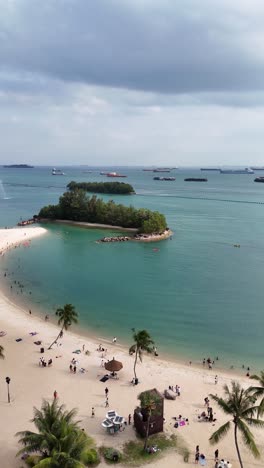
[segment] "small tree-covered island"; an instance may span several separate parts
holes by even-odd
[[[86,191],[86,192],[112,194],[126,195],[129,194],[135,194],[135,190],[130,184],[122,182],[79,182],[71,181],[66,187],[71,191],[78,189],[82,189]]]
[[[43,207],[40,211],[38,217],[42,221],[47,221],[70,222],[70,223],[90,227],[107,228],[111,229],[115,228],[121,230],[130,230],[134,232],[134,237],[121,236],[100,239],[103,241],[136,240],[154,241],[164,239],[171,236],[172,232],[168,229],[165,216],[157,211],[153,211],[143,208],[137,209],[131,206],[125,206],[121,204],[117,204],[112,200],[105,202],[95,195],[88,197],[85,190],[80,189],[76,189],[71,191],[66,192],[61,196],[57,205],[51,205]]]

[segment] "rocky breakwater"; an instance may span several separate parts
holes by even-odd
[[[97,242],[101,242],[104,243],[117,242],[125,242],[131,240],[131,238],[127,236],[114,236],[110,237],[104,237]]]

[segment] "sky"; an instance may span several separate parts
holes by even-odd
[[[264,164],[264,0],[20,0],[0,0],[0,163],[24,163],[52,165],[80,164],[95,165],[168,165],[179,166]]]

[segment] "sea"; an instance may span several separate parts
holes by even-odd
[[[57,203],[70,181],[109,181],[100,171],[115,170],[128,176],[120,181],[131,183],[137,195],[121,196],[101,196],[116,202],[159,211],[165,214],[169,227],[174,233],[171,239],[157,243],[97,243],[107,232],[100,230],[58,225],[45,225],[49,233],[33,240],[30,244],[13,250],[1,257],[0,270],[2,287],[11,300],[31,309],[33,313],[54,317],[56,308],[71,302],[79,313],[79,332],[111,341],[115,335],[119,342],[127,346],[132,343],[132,329],[147,329],[155,341],[160,356],[167,356],[186,362],[198,363],[204,358],[218,359],[218,366],[244,371],[244,366],[253,369],[264,369],[264,184],[253,183],[256,175],[221,174],[217,172],[201,172],[198,168],[174,169],[167,175],[176,177],[176,181],[154,181],[154,174],[135,167],[60,167],[65,176],[52,176],[50,167],[35,167],[31,169],[0,168],[0,227],[13,227],[20,221],[38,213],[42,206]],[[185,177],[208,177],[207,183],[184,182]]]

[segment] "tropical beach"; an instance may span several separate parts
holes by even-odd
[[[125,426],[125,430],[114,435],[108,434],[101,424],[107,410],[105,406],[105,384],[108,388],[109,409],[115,410],[127,420],[138,404],[138,394],[148,389],[155,388],[162,393],[170,387],[180,386],[181,391],[175,400],[164,400],[164,432],[169,435],[174,434],[183,438],[190,451],[189,465],[194,463],[195,447],[199,445],[201,452],[205,454],[208,466],[214,466],[214,452],[216,447],[210,445],[209,438],[218,427],[226,421],[226,417],[213,401],[214,422],[204,421],[198,417],[205,411],[204,399],[212,394],[222,395],[224,384],[230,385],[233,378],[246,388],[253,383],[246,377],[240,377],[201,365],[183,364],[165,361],[154,355],[144,355],[142,364],[138,365],[137,373],[139,381],[139,385],[132,385],[134,359],[125,348],[120,347],[111,336],[104,342],[100,336],[88,339],[71,330],[65,331],[63,336],[53,348],[48,350],[49,346],[58,334],[59,328],[48,320],[42,319],[14,304],[1,293],[0,302],[0,327],[2,334],[0,343],[4,348],[5,359],[1,361],[1,375],[10,377],[10,404],[5,397],[6,387],[5,380],[1,378],[1,415],[3,421],[8,421],[0,439],[1,465],[5,468],[21,467],[21,460],[15,456],[19,448],[15,434],[19,431],[32,428],[33,406],[40,407],[43,398],[52,403],[55,390],[60,402],[65,404],[67,409],[78,408],[78,417],[81,421],[80,425],[95,441],[97,446],[104,445],[121,449],[124,443],[135,438],[135,433],[132,425]],[[0,230],[0,247],[2,252],[16,246],[45,233],[43,228],[4,229]],[[155,455],[150,455],[149,465],[157,468],[165,466],[172,467],[176,464],[181,468],[187,466],[175,449],[171,449],[165,455],[160,454],[155,461]],[[233,468],[239,467],[231,435],[217,445],[221,459],[229,460]],[[106,384],[99,380],[107,373],[102,365],[113,358],[123,363],[123,368],[118,375],[118,379],[109,379]],[[241,446],[245,467],[263,467],[263,461],[254,460],[248,451]],[[254,429],[255,438],[263,456],[263,431]],[[39,366],[40,357],[53,361],[52,365],[44,368]],[[175,420],[180,415],[187,421],[184,425],[174,428]],[[69,365],[76,358],[76,374],[69,372]],[[33,344],[36,340],[44,349],[44,354],[40,353],[40,345]],[[217,371],[217,382],[214,380]],[[94,417],[91,416],[94,407]],[[102,460],[101,466],[106,466]]]

